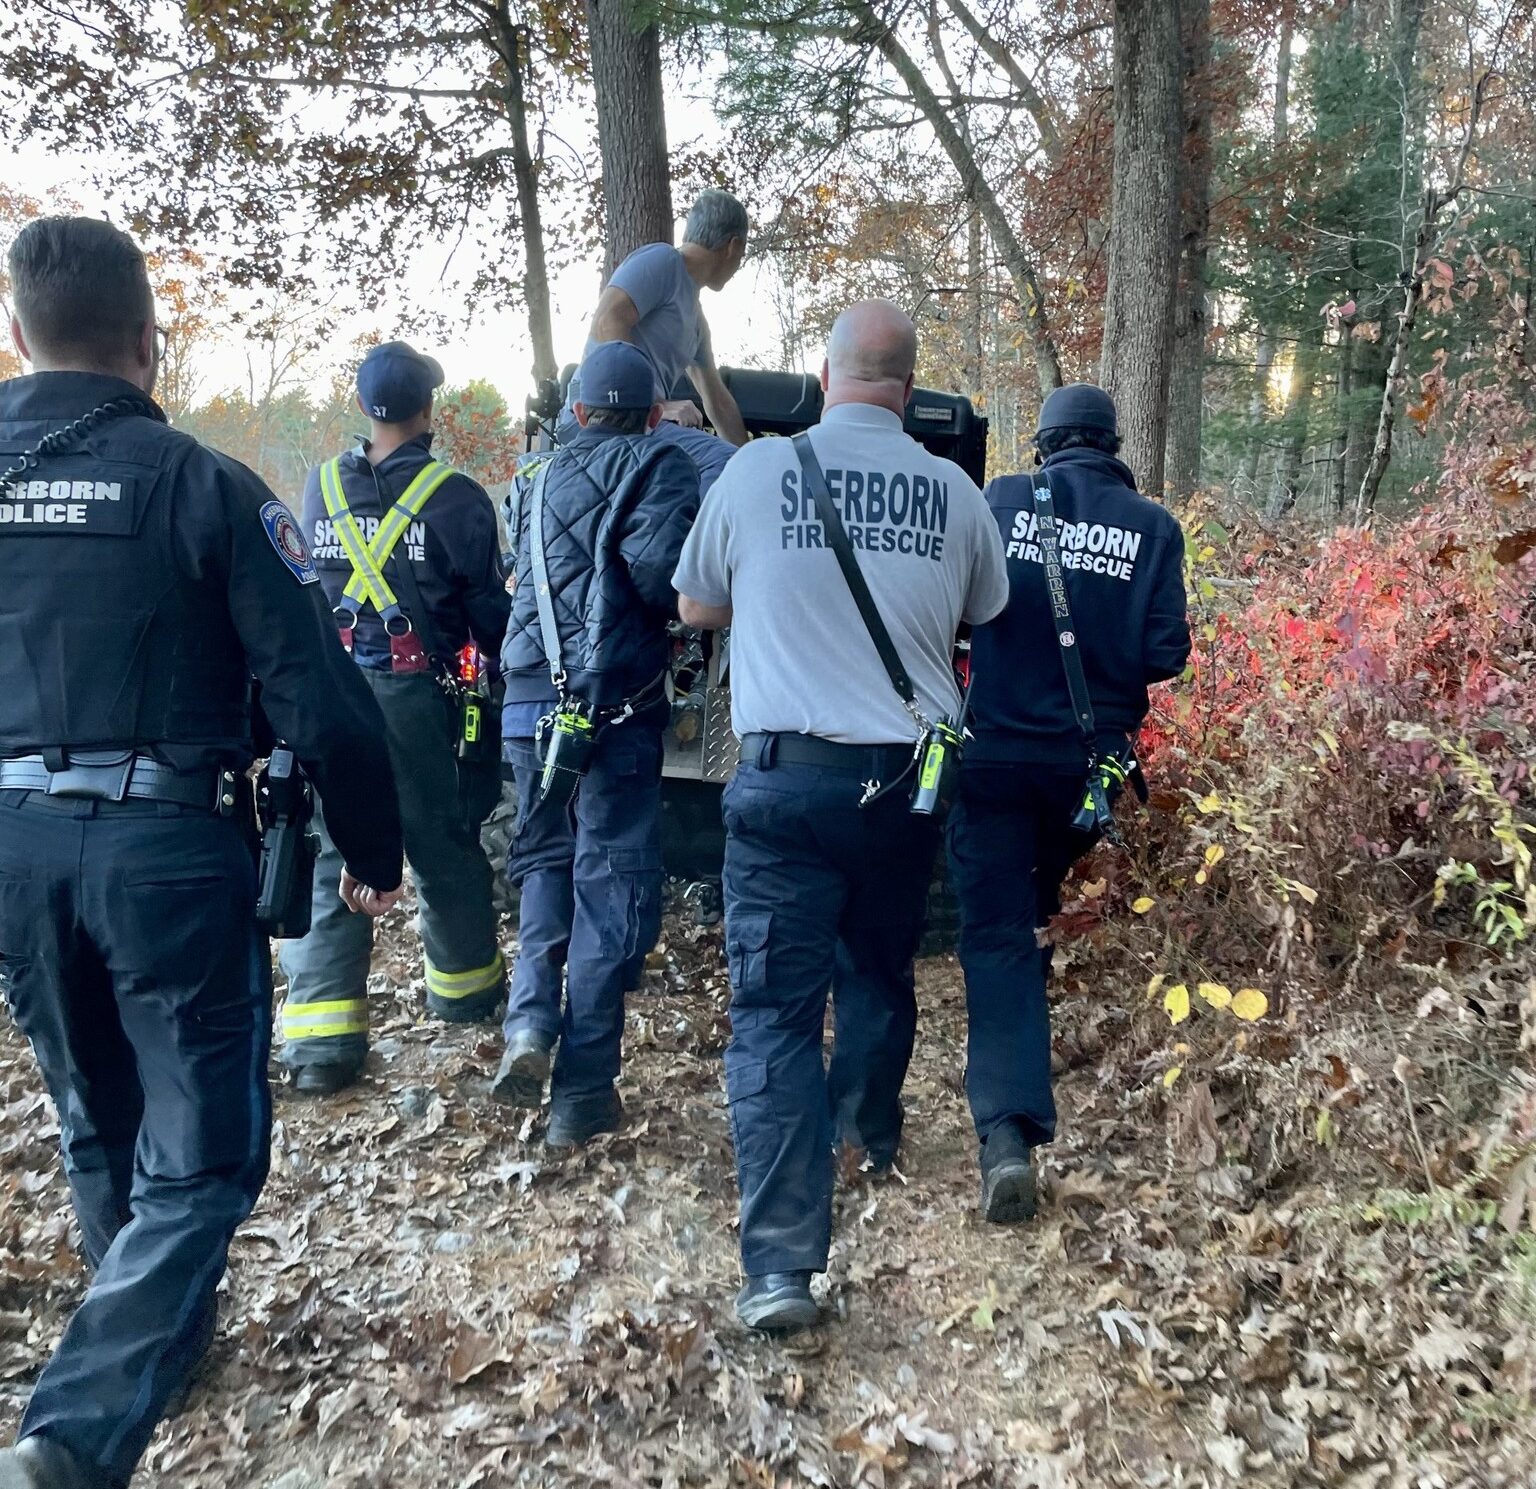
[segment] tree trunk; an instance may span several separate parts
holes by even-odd
[[[1117,402],[1125,457],[1145,491],[1158,495],[1163,487],[1170,370],[1177,280],[1179,168],[1182,127],[1180,76],[1182,60],[1178,7],[1172,0],[1115,0],[1114,181],[1101,381]]]
[[[1425,196],[1422,220],[1415,237],[1412,266],[1393,340],[1371,453],[1356,500],[1354,518],[1357,525],[1362,524],[1372,515],[1382,479],[1390,462],[1398,399],[1404,377],[1409,349],[1423,295],[1424,279],[1437,219],[1435,196],[1432,188]]]
[[[1182,0],[1184,103],[1182,238],[1169,399],[1167,463],[1167,483],[1175,496],[1189,496],[1200,484],[1205,355],[1208,326],[1207,272],[1209,213],[1211,108],[1206,71],[1210,60],[1210,0]]]
[[[1295,506],[1301,490],[1301,470],[1310,432],[1311,407],[1315,388],[1321,347],[1321,331],[1310,333],[1297,344],[1291,394],[1286,411],[1286,434],[1267,515],[1273,520],[1289,513]]]
[[[538,168],[530,146],[525,87],[525,71],[531,64],[527,29],[512,23],[507,0],[499,0],[495,22],[497,50],[507,71],[503,95],[512,135],[513,164],[525,258],[524,290],[533,356],[533,376],[535,384],[558,377],[558,365],[554,349],[549,284],[538,185]]]
[[[1045,314],[1044,298],[1033,262],[981,168],[976,155],[889,23],[865,0],[849,0],[849,12],[855,26],[846,39],[853,45],[874,45],[902,80],[956,170],[964,190],[973,198],[1014,286],[1024,328],[1032,343],[1042,395],[1062,385],[1059,357]],[[1177,73],[1173,86],[1177,95]]]
[[[1249,404],[1249,440],[1244,460],[1244,484],[1250,499],[1256,499],[1258,468],[1265,441],[1267,383],[1272,369],[1276,338],[1273,326],[1266,322],[1259,331],[1255,355],[1255,377]],[[1272,141],[1277,150],[1287,143],[1289,135],[1289,89],[1292,65],[1293,24],[1291,8],[1288,3],[1282,11],[1277,49],[1275,84],[1273,102]]]
[[[1351,411],[1354,377],[1356,342],[1351,326],[1343,325],[1335,400],[1335,430],[1331,471],[1332,507],[1337,516],[1342,517],[1346,511],[1348,496],[1348,476],[1352,420]]]
[[[985,374],[984,326],[985,298],[984,267],[984,232],[980,215],[973,205],[967,221],[967,269],[966,326],[968,395],[974,396],[982,391]]]
[[[673,242],[674,228],[658,33],[654,26],[636,29],[627,0],[585,0],[596,99],[605,215],[605,280],[628,254],[650,242]]]

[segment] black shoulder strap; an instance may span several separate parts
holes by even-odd
[[[392,580],[403,609],[422,646],[434,675],[446,685],[456,682],[452,657],[444,654],[429,610],[420,589],[408,551],[402,552],[406,545],[403,539],[391,553],[384,567],[385,575]],[[385,492],[376,467],[370,463],[381,519],[389,513],[392,505]]]
[[[1048,475],[1042,471],[1033,478],[1033,494],[1037,518],[1038,538],[1048,593],[1053,611],[1063,668],[1075,716],[1092,754],[1096,747],[1096,725],[1062,572],[1058,524]]]
[[[807,435],[803,433],[794,436],[792,443],[801,467],[806,486],[813,498],[828,544],[834,552],[857,607],[896,692],[909,710],[916,707],[916,696],[912,684],[863,576],[844,527],[831,499],[823,472]]]

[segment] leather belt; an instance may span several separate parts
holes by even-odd
[[[815,736],[786,733],[752,733],[743,737],[741,755],[742,762],[769,769],[775,764],[804,764],[857,773],[860,777],[881,780],[895,778],[913,762],[915,744],[852,744],[830,741]]]
[[[234,806],[234,784],[214,771],[178,772],[144,755],[82,751],[71,753],[63,769],[50,772],[42,754],[0,760],[0,790],[39,792],[55,797],[114,802],[127,800],[156,801],[220,811]]]

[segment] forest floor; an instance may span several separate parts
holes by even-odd
[[[754,1337],[736,1323],[735,1191],[719,1058],[728,1033],[718,934],[675,922],[628,1014],[625,1131],[569,1158],[545,1153],[541,1120],[498,1107],[486,1095],[500,1043],[491,1029],[448,1029],[422,1020],[419,951],[402,913],[386,922],[375,964],[375,1048],[363,1087],[321,1104],[278,1090],[272,1177],[256,1215],[237,1236],[212,1367],[185,1414],[160,1429],[136,1484],[148,1489],[574,1486],[960,1485],[1095,1489],[1099,1486],[1522,1486],[1536,1483],[1531,1386],[1536,1365],[1536,1246],[1532,1245],[1536,1087],[1520,1042],[1536,1033],[1536,989],[1437,994],[1399,1009],[1362,1000],[1278,1011],[1234,1039],[1232,1021],[1172,1030],[1139,988],[1098,988],[1086,952],[1066,959],[1056,1006],[1061,1137],[1043,1156],[1043,1209],[1033,1225],[1002,1231],[977,1222],[977,1170],[962,1089],[964,1014],[959,968],[947,957],[920,964],[922,1016],[899,1175],[841,1179],[825,1327],[786,1341]],[[0,1441],[14,1427],[29,1386],[84,1286],[56,1155],[57,1128],[26,1048],[0,1018]]]

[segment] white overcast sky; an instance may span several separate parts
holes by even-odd
[[[454,323],[466,322],[447,344],[425,347],[442,361],[450,385],[484,377],[499,388],[516,414],[529,391],[530,351],[524,314],[518,309],[471,313],[460,294],[443,288],[441,280],[448,257],[447,248],[427,248],[421,254],[401,290],[446,313]],[[717,358],[724,364],[773,362],[780,337],[773,305],[773,269],[760,260],[750,260],[723,293],[705,292],[703,305],[713,331]],[[90,182],[110,172],[111,158],[102,154],[49,152],[34,144],[15,151],[0,172],[12,186],[41,199],[53,188],[63,189],[87,211],[104,211],[110,203]],[[556,271],[551,289],[556,351],[562,363],[578,358],[599,284],[601,254]],[[723,132],[710,107],[708,79],[696,75],[691,88],[672,75],[667,91],[669,143],[675,147],[699,140],[718,141]],[[245,386],[247,374],[246,350],[240,342],[228,341],[199,350],[203,394]],[[598,173],[595,132],[572,121],[564,139],[591,138],[589,170]],[[366,322],[348,327],[338,344],[350,345],[352,333],[375,329]],[[327,368],[310,369],[316,387],[328,382]],[[546,214],[560,209],[553,202],[545,204]],[[674,204],[681,213],[688,205],[680,200]]]

